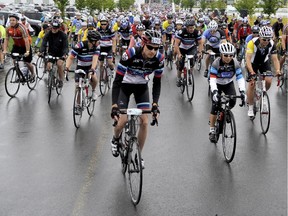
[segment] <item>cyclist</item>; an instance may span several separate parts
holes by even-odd
[[[137,47],[140,47],[142,42],[142,38],[141,38],[145,30],[145,26],[142,24],[138,24],[136,28],[137,30],[137,34],[133,37],[131,38],[130,43],[128,48],[135,47],[133,46]]]
[[[32,28],[30,24],[26,19],[27,18],[23,16],[22,18],[21,16],[21,23],[27,28],[29,35],[34,35],[35,33],[34,29]]]
[[[275,44],[279,39],[279,33],[280,29],[282,31],[284,26],[282,22],[282,18],[280,16],[275,23],[274,23],[272,27],[274,32],[275,40]],[[283,35],[283,32],[282,33]]]
[[[254,91],[254,87],[255,83],[253,78],[259,70],[260,73],[271,71],[271,67],[269,57],[270,55],[275,69],[277,77],[280,75],[280,67],[277,55],[277,51],[273,40],[272,39],[273,35],[273,31],[271,27],[264,26],[259,29],[259,37],[256,37],[249,41],[247,45],[246,58],[246,63],[248,74],[249,82],[247,91],[248,111],[248,116],[253,118],[254,114],[253,109]],[[266,83],[266,90],[268,91],[271,85],[272,77],[266,75],[265,79]],[[264,100],[263,109],[265,111],[266,105]]]
[[[177,87],[181,87],[181,81],[180,76],[181,78],[181,73],[184,67],[185,55],[194,55],[196,60],[197,48],[198,44],[202,46],[201,36],[196,28],[195,29],[196,22],[192,19],[186,21],[185,26],[181,34],[177,34],[175,40],[175,51],[177,52],[178,56],[178,61],[177,79],[176,83]],[[200,55],[202,53],[198,52],[199,56]],[[191,65],[192,69],[193,65]],[[200,56],[198,57],[201,58]]]
[[[2,25],[0,25],[0,69],[4,69],[4,60],[3,49],[4,41],[6,37],[6,31],[4,26]]]
[[[205,23],[204,22],[204,17],[203,19],[202,17],[198,19],[197,26],[197,30],[200,31],[201,35],[206,29],[207,31],[207,27]],[[177,26],[177,23],[176,24]]]
[[[254,37],[258,37],[259,35],[259,28],[260,30],[259,26],[255,25],[251,27],[252,34],[248,35],[245,40],[245,45],[246,43],[245,47],[247,47],[248,42],[254,38]]]
[[[89,30],[91,31],[88,31],[87,39],[88,40],[77,43],[71,51],[69,57],[67,58],[66,65],[66,71],[69,71],[74,59],[77,58],[77,64],[76,71],[77,69],[81,69],[83,70],[87,73],[91,73],[92,93],[92,100],[96,100],[97,96],[95,91],[97,84],[97,78],[95,70],[96,70],[98,59],[100,52],[99,41],[101,37],[100,33],[94,30]],[[76,86],[78,86],[79,78],[79,74],[75,74],[75,78]]]
[[[120,49],[122,49],[122,46],[127,46],[128,48],[131,38],[133,37],[132,34],[132,30],[130,26],[128,21],[125,19],[124,18],[121,22],[120,27],[118,30],[118,34],[120,42],[119,45],[120,45]]]
[[[44,38],[45,34],[47,34],[50,30],[50,24],[44,23],[42,26],[42,30],[40,31],[36,40],[35,39],[35,43],[34,46],[37,47],[37,46],[42,39]]]
[[[204,32],[202,36],[202,44],[205,44],[207,40],[206,52],[210,50],[217,54],[221,53],[220,52],[219,49],[220,43],[225,42],[226,42],[226,38],[225,34],[222,30],[218,29],[218,25],[216,21],[212,20],[208,25],[208,29],[205,31]],[[204,73],[204,77],[207,77],[208,75],[208,70],[210,58],[210,55],[208,54],[205,60],[206,66],[206,68]],[[203,47],[199,47],[199,51],[203,51]]]
[[[102,16],[100,20],[100,27],[97,28],[97,31],[101,34],[100,45],[100,53],[103,52],[104,52],[108,53],[107,58],[108,65],[111,71],[111,75],[112,74],[114,73],[114,69],[113,58],[115,56],[116,50],[116,43],[115,34],[110,25],[108,19],[104,16]],[[100,72],[103,73],[103,71],[104,57],[100,55],[99,57],[100,65]]]
[[[150,109],[148,79],[147,80],[148,75],[154,73],[152,93],[153,102],[151,112],[155,111],[159,112],[158,105],[158,101],[160,96],[161,84],[161,77],[164,65],[164,56],[158,50],[161,43],[161,35],[157,32],[153,30],[147,30],[142,37],[142,43],[141,47],[135,48],[133,47],[127,50],[123,55],[118,65],[115,79],[113,83],[112,94],[112,103],[111,118],[118,120],[118,124],[114,129],[114,135],[111,141],[111,149],[114,157],[118,157],[119,153],[118,150],[119,138],[122,130],[127,120],[127,115],[119,115],[119,109],[126,109],[128,106],[130,95],[134,93],[137,108],[142,109]],[[148,124],[148,115],[141,115],[141,122],[138,135],[138,138],[140,149],[143,150],[144,144],[147,136]],[[144,159],[141,163],[144,169]]]
[[[16,14],[10,14],[9,17],[9,25],[6,29],[6,37],[4,41],[3,50],[3,52],[4,56],[7,52],[8,44],[10,37],[13,39],[13,47],[11,51],[11,53],[17,53],[24,54],[23,60],[27,65],[27,66],[31,72],[31,76],[32,82],[35,78],[35,73],[33,67],[31,63],[32,59],[32,50],[31,46],[32,40],[28,32],[26,27],[21,23],[19,21],[19,16]]]
[[[74,43],[77,43],[78,37],[78,33],[82,26],[82,22],[83,22],[81,18],[81,13],[78,12],[74,15],[76,16],[73,20],[71,26],[71,27],[73,30],[72,36],[73,36],[72,41],[72,45],[73,47]]]
[[[67,35],[62,31],[60,31],[60,22],[57,20],[53,20],[52,25],[52,29],[44,36],[40,49],[41,56],[43,52],[44,53],[48,52],[48,54],[53,56],[54,57],[60,57],[57,61],[57,70],[59,74],[60,81],[59,82],[58,87],[61,88],[63,87],[64,73],[64,67],[63,69],[64,59],[66,58],[68,51],[68,42]],[[47,69],[51,68],[51,64],[52,63],[48,62],[47,67]],[[48,51],[47,52],[47,47],[48,47]]]
[[[281,42],[282,48],[282,56],[283,56],[280,60],[280,69],[282,69],[282,67],[285,61],[287,51],[288,41],[288,24],[286,24],[283,29],[282,32],[283,32],[281,40],[283,41],[281,41],[282,43]]]
[[[162,24],[163,34],[163,39],[165,54],[165,59],[167,55],[167,51],[168,47],[172,42],[172,38],[174,34],[175,28],[173,21],[173,16],[172,14],[168,14],[167,16],[167,20]]]
[[[242,72],[241,68],[236,58],[234,58],[235,51],[235,47],[231,43],[227,42],[225,43],[221,43],[219,47],[220,53],[220,57],[216,58],[211,67],[210,72],[210,84],[212,95],[211,100],[212,98],[212,105],[210,115],[210,123],[209,140],[214,143],[217,142],[215,126],[216,119],[216,115],[218,110],[219,95],[223,92],[227,95],[236,95],[235,87],[233,80],[234,75],[236,75],[236,78],[243,103],[245,102],[245,81]],[[229,104],[230,109],[234,108],[237,99],[230,99]]]

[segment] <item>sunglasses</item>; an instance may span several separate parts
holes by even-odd
[[[235,56],[231,55],[225,54],[222,56],[227,57],[233,58]]]
[[[265,42],[270,41],[270,37],[269,39],[265,39],[263,38],[261,39]]]
[[[253,34],[259,34],[259,32],[253,32]]]
[[[108,24],[105,23],[101,23],[101,26],[106,26]]]
[[[148,45],[145,46],[149,49],[148,50],[152,51],[152,50],[156,51],[160,48],[159,47],[155,47]]]

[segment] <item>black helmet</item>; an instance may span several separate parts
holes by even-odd
[[[13,17],[17,20],[19,20],[19,18],[18,14],[14,13],[13,14],[9,14],[9,18]]]
[[[87,39],[91,42],[95,41],[99,41],[101,38],[101,34],[98,32],[94,30],[89,30],[88,32]]]
[[[141,37],[143,42],[146,44],[151,44],[160,45],[162,42],[161,38],[162,38],[160,33],[158,31],[152,30],[149,30],[145,31],[144,35]]]
[[[185,25],[186,27],[191,26],[195,26],[195,21],[196,20],[190,19],[186,21]]]
[[[60,28],[60,22],[57,20],[53,20],[52,25],[53,28]]]
[[[173,19],[173,15],[170,13],[168,14],[167,15],[167,19]]]
[[[21,17],[21,21],[25,21],[26,19],[26,17]]]

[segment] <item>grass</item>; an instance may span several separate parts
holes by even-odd
[[[13,43],[13,39],[11,37],[9,40],[8,46],[8,50],[12,50]],[[32,48],[34,45],[35,41],[37,38],[37,36],[33,36],[32,39]],[[42,41],[37,45],[40,46]]]

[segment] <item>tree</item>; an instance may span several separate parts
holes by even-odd
[[[86,0],[75,0],[75,5],[78,10],[81,10],[85,8],[86,6]]]
[[[263,7],[263,12],[264,14],[268,14],[269,18],[271,14],[275,14],[278,9],[284,5],[284,1],[274,0],[262,0],[262,3],[259,5],[262,9]]]
[[[85,0],[85,4],[88,9],[89,9],[89,13],[92,15],[93,15],[95,10],[97,9],[99,10],[103,9],[101,7],[102,0],[101,2],[97,2],[94,0]]]
[[[257,0],[238,0],[234,5],[234,6],[240,14],[243,10],[247,10],[247,11],[250,16],[253,15],[254,12],[256,7],[258,7],[257,2],[259,1]]]
[[[69,1],[70,0],[54,0],[54,2],[57,6],[61,12],[61,16],[64,17],[65,15],[65,7],[68,5]]]
[[[195,6],[195,1],[193,0],[182,0],[182,7],[185,8],[193,8],[194,4]]]
[[[202,10],[203,11],[207,8],[208,4],[206,0],[201,0],[200,3],[200,7]]]
[[[121,10],[126,10],[130,8],[130,6],[133,6],[134,2],[134,0],[119,0],[118,4],[118,8]]]

